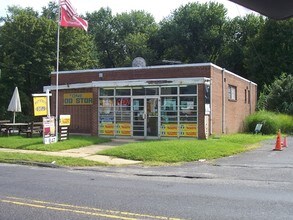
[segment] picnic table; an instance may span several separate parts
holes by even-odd
[[[10,134],[15,132],[16,131],[19,135],[22,132],[27,130],[28,124],[29,123],[4,123],[2,124],[1,125],[1,130],[5,135],[9,136]]]

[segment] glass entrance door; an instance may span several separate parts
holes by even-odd
[[[158,137],[158,98],[151,98],[145,97],[147,98],[133,98],[132,106],[133,110],[133,136],[142,137]]]
[[[145,103],[144,105],[145,100],[142,98],[135,98],[137,99],[133,99],[132,107],[133,109],[133,126],[132,124],[133,130],[133,136],[139,136],[144,137],[145,135],[144,130],[145,132],[145,114],[144,109]]]
[[[147,98],[146,101],[146,120],[147,136],[152,136],[157,137],[158,135],[158,98]]]

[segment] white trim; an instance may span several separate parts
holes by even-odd
[[[152,79],[148,79],[130,80],[108,81],[94,81],[90,83],[80,83],[74,84],[60,85],[57,87],[61,90],[73,89],[84,88],[88,88],[97,87],[101,88],[112,87],[121,87],[142,86],[153,86],[174,85],[183,85],[198,84],[202,84],[210,81],[210,78],[202,77],[194,77],[192,78],[174,78]],[[46,86],[45,85],[44,90],[50,89],[51,91],[56,89],[56,88],[55,84],[51,86]]]
[[[251,81],[236,74],[226,69],[225,68],[222,68],[214,64],[211,65],[217,69],[222,71],[224,69],[225,71],[225,73],[227,73],[233,76],[245,81],[255,85],[257,86],[257,84]]]
[[[194,64],[189,64],[163,65],[154,66],[138,67],[128,67],[112,68],[94,69],[82,70],[64,71],[60,71],[59,74],[65,74],[84,73],[99,73],[103,72],[120,71],[138,70],[153,69],[164,69],[188,67],[203,67],[212,66],[217,67],[217,66],[211,63],[198,63]],[[56,74],[56,72],[52,72],[51,75]]]

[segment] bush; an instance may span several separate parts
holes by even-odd
[[[275,134],[280,128],[283,133],[293,133],[293,116],[271,112],[265,111],[260,111],[247,117],[245,121],[245,127],[247,132],[254,132],[256,124],[260,123],[264,123],[263,124],[261,131],[264,134]]]

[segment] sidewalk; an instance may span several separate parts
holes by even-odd
[[[65,150],[57,152],[36,151],[30,150],[24,150],[8,149],[4,148],[0,149],[1,152],[14,152],[32,154],[38,154],[54,156],[69,157],[81,158],[83,159],[101,162],[101,163],[105,163],[111,165],[127,165],[138,164],[142,162],[140,161],[129,160],[118,158],[114,158],[109,156],[97,155],[95,154],[98,152],[107,149],[123,145],[131,142],[135,142],[137,140],[127,139],[112,139],[112,141],[105,143],[97,145],[92,145],[87,147]]]

